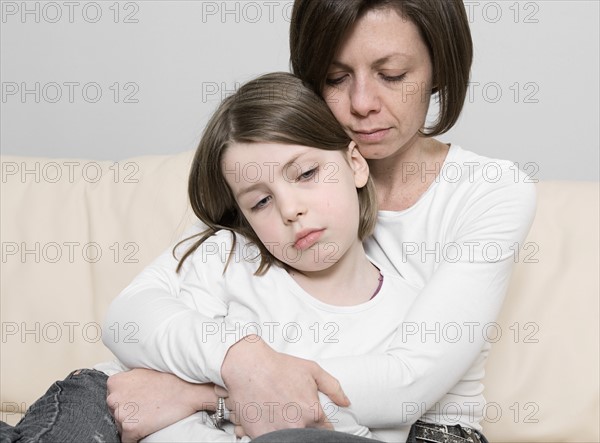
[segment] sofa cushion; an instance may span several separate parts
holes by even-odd
[[[81,160],[2,157],[1,214],[0,234],[2,241],[1,288],[2,356],[0,366],[1,400],[4,410],[25,409],[56,380],[64,378],[70,371],[113,358],[100,339],[100,327],[108,304],[142,268],[173,242],[194,219],[187,203],[187,178],[192,152],[177,155],[134,158],[119,163]],[[119,340],[135,332],[135,325],[111,325],[111,333]]]

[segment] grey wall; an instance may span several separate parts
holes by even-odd
[[[0,145],[2,154],[118,160],[136,155],[173,153],[195,148],[205,123],[220,99],[240,83],[262,73],[275,70],[288,70],[289,55],[287,37],[292,1],[73,1],[43,2],[1,1],[1,86]],[[458,126],[440,138],[489,156],[512,159],[537,179],[599,180],[599,2],[594,0],[488,1],[465,1],[471,22],[476,52],[469,98]]]

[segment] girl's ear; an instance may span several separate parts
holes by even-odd
[[[354,179],[356,188],[361,188],[365,186],[368,180],[369,174],[369,170],[368,163],[360,153],[358,147],[354,141],[351,141],[348,147],[348,152],[350,164],[354,172]]]

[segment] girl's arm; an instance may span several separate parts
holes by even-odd
[[[117,324],[135,333],[116,341],[112,334],[103,335],[103,343],[129,368],[145,368],[171,373],[182,379],[178,389],[173,389],[174,380],[158,373],[144,372],[144,385],[154,385],[157,397],[163,398],[170,395],[170,403],[179,402],[178,411],[196,407],[195,403],[185,402],[191,397],[173,394],[187,388],[184,382],[199,383],[211,382],[225,386],[221,376],[221,366],[230,347],[241,338],[237,335],[235,326],[228,323],[226,318],[227,306],[218,295],[225,290],[222,286],[223,261],[214,243],[205,243],[205,247],[201,248],[188,259],[179,274],[175,273],[177,263],[169,249],[144,270],[109,306],[103,329],[111,332],[111,325]],[[348,405],[338,382],[313,362],[305,361],[303,365],[291,367],[301,373],[288,394],[304,407],[298,425],[331,428],[325,421],[325,417],[318,402],[318,389],[340,405]],[[130,432],[145,435],[152,424],[141,420],[131,425]],[[123,395],[144,401],[143,392],[130,391]],[[242,361],[240,369],[251,375],[253,368]],[[277,381],[289,382],[293,377],[287,378],[279,377],[271,383],[270,387],[277,387]],[[277,429],[289,426],[279,418]],[[137,406],[150,408],[153,403],[149,402]],[[304,389],[307,382],[313,389]],[[180,419],[186,417],[179,414],[175,418]]]

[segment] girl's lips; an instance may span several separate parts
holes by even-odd
[[[377,129],[372,131],[352,131],[355,135],[357,141],[365,143],[375,143],[380,142],[387,136],[390,131],[390,128],[385,128],[381,129]]]
[[[302,251],[307,249],[314,245],[320,238],[324,231],[323,229],[319,230],[315,230],[305,233],[301,232],[297,237],[297,239],[294,244],[294,247]]]

